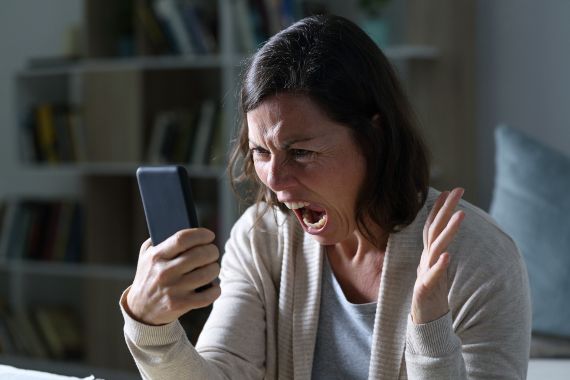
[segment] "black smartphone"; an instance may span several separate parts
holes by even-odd
[[[187,172],[184,167],[176,165],[171,166],[155,166],[139,167],[136,172],[137,180],[146,218],[147,225],[153,245],[156,246],[178,231],[184,229],[199,227]]]

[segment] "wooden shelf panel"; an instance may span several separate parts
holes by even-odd
[[[111,279],[120,280],[133,280],[136,269],[132,266],[124,265],[108,265],[81,263],[53,262],[49,261],[13,260],[5,260],[0,262],[0,270],[6,272],[18,272],[24,274],[29,274],[53,276],[87,278]]]

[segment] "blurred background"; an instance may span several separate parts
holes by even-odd
[[[327,12],[348,16],[366,30],[394,64],[411,99],[432,154],[432,185],[441,190],[460,185],[466,188],[465,198],[485,211],[490,209],[495,181],[495,128],[504,123],[566,156],[570,155],[570,72],[570,2],[560,0],[536,1],[367,0],[3,0],[0,5],[0,336],[0,362],[78,376],[94,375],[111,378],[138,378],[123,340],[118,298],[133,278],[139,246],[148,236],[133,173],[142,163],[183,163],[189,170],[201,224],[215,230],[221,247],[240,211],[225,178],[224,163],[236,122],[236,90],[242,61],[271,35],[305,15]],[[185,324],[193,341],[209,310],[189,315]]]

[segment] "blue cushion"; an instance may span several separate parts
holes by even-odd
[[[529,275],[533,308],[533,331],[543,333],[570,337],[570,158],[509,127],[500,127],[495,131],[496,149],[496,173],[494,193],[490,213],[504,230],[515,240],[525,259]]]

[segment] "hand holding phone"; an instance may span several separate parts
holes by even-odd
[[[179,166],[167,166],[163,167],[142,167],[137,170],[137,178],[151,238],[142,245],[134,281],[122,305],[133,318],[147,324],[158,325],[172,322],[190,310],[210,305],[221,293],[220,288],[215,280],[219,274],[220,268],[218,263],[219,253],[213,242],[215,236],[213,232],[204,228],[199,228],[194,208],[188,179],[185,169]]]

